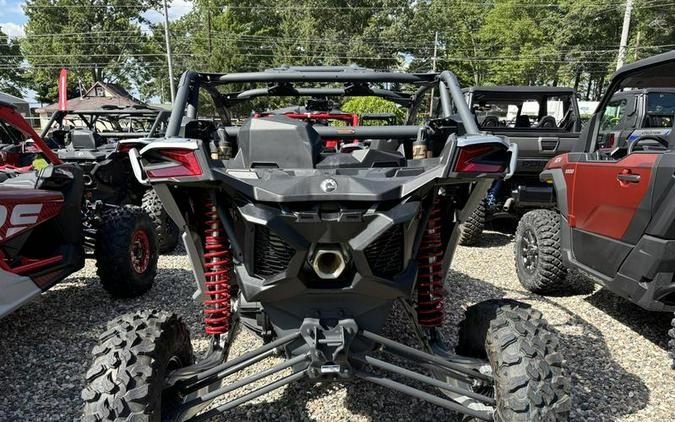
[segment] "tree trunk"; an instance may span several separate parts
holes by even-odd
[[[603,87],[604,85],[605,75],[603,74],[600,79],[596,87],[595,100],[598,100],[602,95]]]

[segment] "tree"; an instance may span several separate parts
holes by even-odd
[[[30,87],[35,90],[39,101],[53,101],[57,94],[56,82],[60,66],[68,68],[73,79],[79,79],[86,87],[96,81],[118,82],[128,86],[131,80],[139,80],[143,72],[143,58],[147,53],[146,38],[141,29],[142,24],[149,24],[142,14],[160,5],[159,0],[142,0],[138,1],[120,0],[28,0],[23,8],[28,19],[25,29],[26,36],[22,43],[22,49],[31,67],[29,74]]]
[[[555,29],[545,23],[558,18],[557,9],[553,7],[538,7],[541,3],[537,0],[506,0],[496,3],[489,11],[479,31],[478,38],[483,46],[482,57],[491,58],[487,67],[487,82],[502,85],[515,85],[519,84],[530,85],[548,85],[557,80],[556,71],[560,63],[560,53],[554,44]]]
[[[19,45],[16,41],[9,38],[5,33],[0,30],[0,91],[20,97],[22,96],[22,91],[25,81],[21,64],[23,60]]]
[[[343,111],[350,113],[355,113],[360,116],[364,114],[373,113],[390,113],[396,115],[396,124],[402,124],[405,112],[395,104],[390,101],[377,97],[353,97],[345,102],[340,108]],[[371,124],[383,124],[379,121]],[[363,125],[370,125],[367,120]]]

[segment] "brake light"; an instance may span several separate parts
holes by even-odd
[[[142,144],[130,143],[126,143],[118,142],[117,147],[117,152],[122,153],[127,153],[133,148],[138,147]]]
[[[608,137],[607,148],[614,148],[616,143],[616,137],[614,133],[610,133]]]
[[[158,152],[161,157],[170,160],[169,162],[163,161],[157,164],[162,166],[146,168],[146,173],[148,177],[153,178],[181,177],[190,176],[198,176],[203,174],[195,153],[193,150],[181,149],[171,149],[169,150],[163,150]]]
[[[455,172],[478,173],[501,173],[506,171],[508,160],[507,152],[502,146],[486,144],[476,144],[467,146],[460,149],[454,170]]]

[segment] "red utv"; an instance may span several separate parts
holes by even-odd
[[[675,133],[673,126],[674,95],[667,95],[675,85],[675,50],[622,67],[615,75],[605,96],[582,134],[575,151],[550,159],[540,178],[554,187],[557,200],[556,209],[531,211],[522,218],[516,233],[515,249],[517,274],[522,284],[533,292],[544,293],[562,288],[568,268],[575,268],[606,288],[648,310],[675,312],[675,177]],[[670,332],[675,356],[675,327]],[[642,129],[629,130],[630,123]],[[658,126],[644,129],[651,122]],[[618,113],[616,107],[624,107]]]
[[[0,103],[0,318],[8,314],[82,267],[88,254],[97,259],[98,274],[105,289],[115,296],[128,297],[143,293],[151,287],[156,272],[157,254],[157,242],[150,218],[138,207],[108,207],[99,202],[93,204],[84,199],[84,176],[81,169],[73,165],[64,164],[14,108],[7,103]]]

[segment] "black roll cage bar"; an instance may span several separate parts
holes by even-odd
[[[134,138],[154,136],[161,122],[168,118],[170,111],[157,108],[107,108],[105,109],[79,110],[60,110],[53,113],[50,117],[50,119],[40,135],[43,139],[47,136],[51,128],[57,123],[61,125],[64,118],[70,115],[76,116],[85,123],[88,129],[93,130],[98,118],[102,116],[120,116],[120,119],[137,117],[141,118],[145,117],[154,119],[149,131],[141,133],[135,132],[104,132],[107,137],[129,137]]]
[[[232,125],[228,107],[257,97],[270,96],[377,96],[407,107],[406,126],[412,126],[424,94],[433,88],[438,88],[442,117],[453,116],[453,106],[460,118],[468,135],[476,135],[480,133],[475,120],[465,100],[455,74],[449,71],[438,73],[414,73],[380,72],[349,66],[351,67],[289,67],[258,72],[244,73],[215,74],[186,71],[181,77],[165,136],[178,138],[184,117],[196,120],[199,103],[199,89],[204,88],[210,95],[225,126]],[[224,94],[217,90],[218,86],[237,83],[267,83],[269,87]],[[410,94],[392,90],[370,87],[370,83],[410,84],[419,86],[415,92]],[[293,83],[312,83],[345,83],[345,88],[302,88],[293,86]],[[340,129],[358,132],[357,128],[347,126]],[[387,130],[396,131],[393,126]]]

